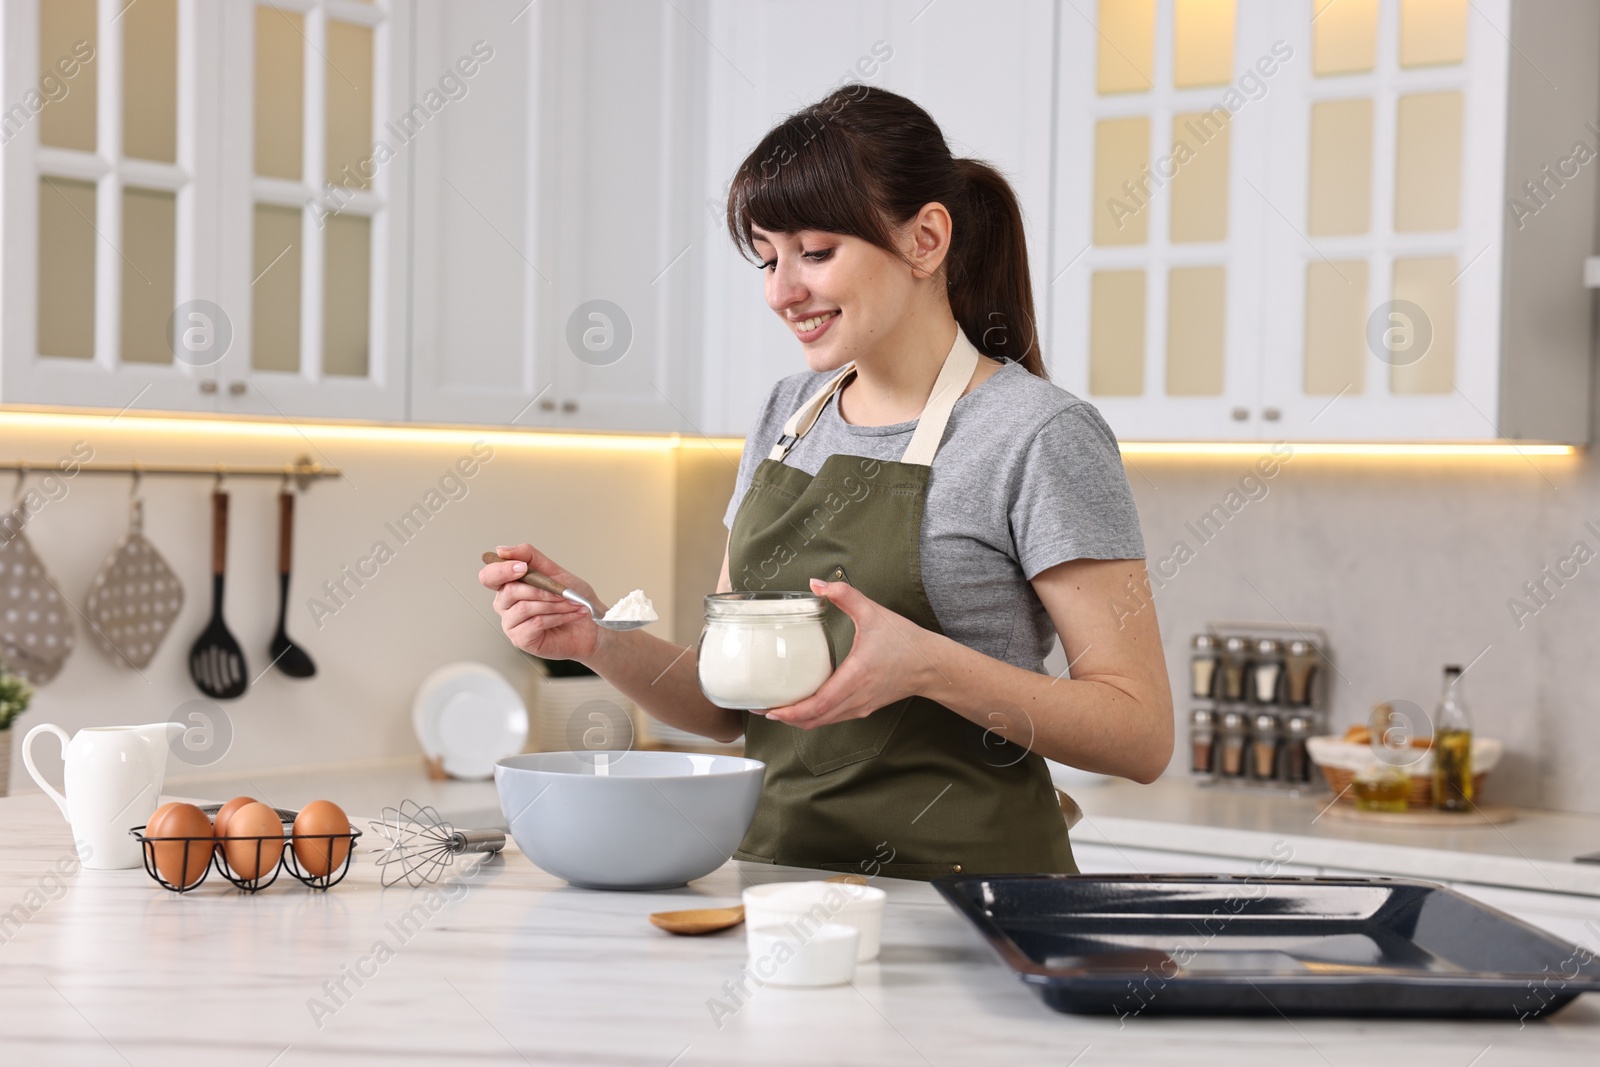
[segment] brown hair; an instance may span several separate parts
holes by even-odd
[[[1039,347],[1021,209],[1010,184],[994,167],[980,160],[953,157],[937,124],[919,105],[905,97],[870,85],[846,85],[782,121],[767,133],[739,167],[730,185],[726,216],[728,230],[743,254],[756,258],[751,227],[786,233],[809,229],[857,237],[898,255],[893,232],[931,201],[943,204],[952,216],[952,244],[943,266],[952,313],[966,336],[984,355],[1017,363],[1041,378],[1047,377]]]

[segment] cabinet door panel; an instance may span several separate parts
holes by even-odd
[[[1051,4],[1037,0],[1001,5],[969,0],[867,2],[777,0],[765,4],[711,4],[707,35],[723,58],[707,59],[708,145],[702,216],[696,248],[703,288],[705,372],[702,382],[706,432],[743,435],[777,379],[804,369],[800,345],[764,301],[760,276],[730,243],[723,221],[727,184],[747,153],[774,123],[850,80],[883,87],[913,98],[938,122],[954,155],[984,158],[1003,172],[1016,188],[1024,218],[1038,321],[1019,327],[1038,331],[1048,352],[1048,284],[1050,215],[1050,44],[1055,16]],[[797,27],[826,26],[827,33],[808,36],[803,50],[795,47]]]
[[[216,97],[201,88],[215,81],[218,13],[214,6],[160,3],[126,19],[108,20],[91,0],[54,4],[26,0],[4,6],[3,98],[23,102],[7,112],[0,231],[4,308],[0,318],[0,399],[6,403],[136,410],[214,411],[217,394],[206,390],[216,371],[202,360],[176,358],[166,335],[177,306],[194,299],[218,301],[214,231],[217,192]],[[54,88],[51,100],[39,103],[41,81]],[[120,75],[101,85],[101,69]]]
[[[720,59],[708,51],[691,22],[699,12],[621,0],[601,0],[552,9],[543,55],[546,68],[560,73],[545,120],[556,150],[543,173],[554,184],[555,198],[549,202],[557,252],[550,277],[553,299],[540,324],[540,335],[553,354],[560,425],[584,428],[695,432],[697,427],[698,330],[691,285],[696,250],[691,244],[698,218],[693,192],[700,113],[695,94],[697,75]]]
[[[1507,72],[1506,4],[1480,4],[1470,24],[1465,61],[1409,69],[1400,56],[1401,4],[1372,4],[1374,41],[1356,72],[1299,61],[1285,64],[1263,105],[1271,114],[1272,143],[1263,190],[1274,210],[1265,228],[1266,286],[1262,294],[1261,403],[1282,411],[1278,434],[1294,440],[1466,440],[1498,437],[1502,234]],[[1273,5],[1277,36],[1289,42],[1298,57],[1313,56],[1313,32],[1331,29],[1310,21],[1308,4]]]
[[[1101,66],[1127,63],[1128,48],[1109,49],[1094,20],[1119,15],[1117,5],[1084,5],[1080,15],[1064,9],[1058,21],[1056,149],[1052,235],[1047,276],[1035,284],[1050,310],[1049,359],[1054,381],[1097,405],[1119,437],[1141,440],[1254,439],[1275,431],[1259,406],[1261,244],[1266,208],[1259,196],[1269,143],[1267,111],[1258,94],[1240,92],[1245,76],[1264,86],[1261,63],[1275,74],[1283,62],[1264,6],[1242,1],[1231,15],[1208,10],[1204,34],[1212,41],[1178,41],[1172,7],[1158,4],[1152,39],[1138,53],[1149,69],[1142,78],[1102,78]],[[1215,46],[1224,40],[1229,52],[1197,62],[1195,49]]]
[[[410,152],[399,129],[410,109],[412,2],[399,0],[380,6],[318,3],[301,13],[252,4],[220,5],[221,195],[216,231],[222,253],[218,302],[231,323],[233,346],[216,366],[219,410],[224,414],[399,421],[406,413]],[[303,103],[298,131],[291,115],[268,104],[298,72]],[[297,324],[256,323],[256,316],[297,315]],[[297,68],[285,60],[299,48],[302,61]],[[284,150],[298,133],[303,151]],[[257,118],[273,127],[256,136]],[[270,59],[275,66],[257,71],[256,63]],[[258,339],[269,349],[256,353]]]
[[[436,115],[414,141],[415,169],[411,416],[422,422],[551,425],[556,421],[552,355],[537,326],[555,301],[550,279],[557,270],[541,239],[540,197],[549,190],[542,180],[538,118],[543,97],[538,56],[542,27],[536,9],[521,13],[527,0],[506,0],[469,4],[427,0],[418,6],[417,61],[412,83],[413,98],[459,83],[466,93]],[[455,66],[464,60],[470,79]]]

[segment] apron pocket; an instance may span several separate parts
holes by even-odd
[[[811,730],[795,730],[795,751],[812,775],[821,775],[875,757],[882,752],[914,698],[908,697],[901,701],[876,711],[866,718],[831,724]]]

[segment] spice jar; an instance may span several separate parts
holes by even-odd
[[[1277,763],[1279,747],[1279,726],[1277,716],[1269,712],[1261,712],[1255,716],[1250,748],[1251,758],[1251,776],[1258,781],[1274,780],[1277,776]]]
[[[1191,751],[1191,769],[1194,774],[1208,776],[1215,773],[1215,714],[1210,708],[1197,708],[1192,711],[1190,729]]]
[[[1311,766],[1306,742],[1315,727],[1310,717],[1299,715],[1290,715],[1285,723],[1284,752],[1283,763],[1285,781],[1297,783],[1305,783],[1311,781]]]
[[[796,592],[728,592],[704,597],[705,625],[698,648],[698,673],[702,691],[713,704],[729,709],[758,710],[789,705],[814,693],[831,674],[835,664],[823,624],[826,602],[813,594]]]
[[[1207,700],[1215,697],[1219,657],[1217,636],[1207,633],[1199,633],[1192,637],[1191,676],[1191,696],[1196,699]]]
[[[1237,711],[1227,711],[1221,716],[1217,739],[1218,755],[1218,767],[1220,776],[1238,778],[1246,774],[1245,752],[1246,748],[1246,719],[1244,713]]]
[[[1245,682],[1249,645],[1248,639],[1241,636],[1230,636],[1225,639],[1221,661],[1221,688],[1220,699],[1229,702],[1242,702],[1246,700],[1245,691]]]
[[[1319,655],[1319,651],[1314,643],[1306,640],[1296,639],[1288,643],[1285,664],[1287,687],[1287,701],[1290,705],[1304,707],[1313,704],[1313,688]]]
[[[1283,643],[1275,638],[1263,638],[1256,642],[1254,658],[1249,669],[1251,699],[1258,704],[1274,705],[1279,702],[1281,685],[1284,672]]]

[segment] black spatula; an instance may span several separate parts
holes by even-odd
[[[192,646],[189,661],[191,678],[202,692],[215,699],[232,699],[243,695],[248,683],[245,662],[239,645],[227,628],[223,618],[223,606],[228,514],[228,494],[217,490],[212,494],[213,512],[213,540],[212,563],[213,587],[213,612],[209,624]]]
[[[294,496],[286,491],[279,494],[279,567],[280,605],[276,630],[270,644],[274,665],[285,674],[294,678],[307,678],[314,675],[316,668],[309,655],[289,638],[285,629],[292,556]]]

